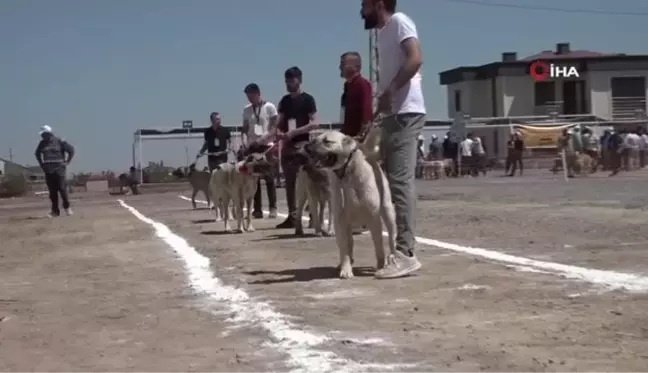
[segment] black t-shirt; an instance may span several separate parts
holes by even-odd
[[[210,153],[218,152],[227,150],[227,143],[231,138],[231,133],[229,129],[222,126],[220,126],[215,129],[213,127],[209,127],[204,133],[204,139],[207,145],[207,151]],[[228,156],[225,154],[221,156],[209,156],[210,159],[222,160],[226,163]]]
[[[279,114],[282,114],[283,119],[282,123],[278,123],[278,127],[281,131],[286,132],[293,129],[289,127],[289,121],[294,120],[295,122],[295,128],[300,128],[309,124],[311,115],[317,112],[315,100],[312,96],[303,92],[299,96],[294,97],[289,94],[285,95],[279,103],[278,108]],[[293,143],[305,141],[309,141],[309,133],[295,136],[292,140]]]

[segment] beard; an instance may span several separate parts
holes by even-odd
[[[378,16],[376,12],[373,11],[367,14],[363,14],[362,17],[364,20],[364,29],[367,30],[375,29],[377,27],[378,23]]]

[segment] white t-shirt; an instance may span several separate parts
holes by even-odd
[[[269,129],[270,119],[278,115],[275,105],[267,101],[263,101],[259,107],[254,107],[250,104],[246,105],[243,111],[243,122],[247,121],[249,125],[249,128],[247,133],[248,141],[252,142],[257,140],[268,133]]]
[[[419,39],[415,23],[405,14],[397,12],[390,19],[382,29],[378,31],[379,67],[380,77],[378,89],[379,93],[385,91],[396,76],[401,67],[405,61],[405,55],[401,48],[401,43],[411,38]],[[399,90],[394,97],[392,105],[392,114],[408,113],[426,114],[424,99],[422,91],[422,78],[419,71],[410,81],[410,82]]]
[[[463,140],[460,144],[460,149],[462,157],[463,156],[472,156],[472,154],[473,140],[472,140],[468,138],[468,139]]]
[[[648,149],[648,134],[645,134],[641,135],[641,148],[645,150]]]
[[[640,145],[641,139],[637,134],[632,133],[628,133],[625,138],[624,141],[626,148],[631,149],[638,150]]]
[[[484,147],[483,146],[482,141],[480,137],[475,137],[475,140],[473,140],[472,149],[472,153],[475,155],[484,155],[485,153]]]

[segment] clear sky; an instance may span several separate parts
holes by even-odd
[[[182,120],[193,120],[195,126],[208,124],[209,111],[220,111],[225,124],[239,124],[245,99],[242,89],[249,82],[258,82],[266,99],[276,102],[284,92],[283,70],[295,64],[304,70],[304,89],[315,96],[323,120],[336,120],[339,115],[339,100],[342,84],[337,68],[340,54],[348,50],[359,50],[366,56],[368,52],[368,36],[359,17],[360,0],[236,0],[0,0],[0,157],[7,159],[12,148],[14,161],[31,165],[39,126],[47,124],[76,147],[78,152],[72,171],[88,171],[105,169],[126,170],[131,161],[132,134],[138,128],[179,127]],[[648,53],[648,16],[618,16],[517,9],[460,3],[449,0],[399,0],[399,10],[407,13],[417,22],[424,55],[424,89],[429,118],[442,119],[447,117],[445,92],[438,82],[438,72],[461,65],[488,63],[498,59],[502,51],[516,51],[523,57],[544,49],[553,49],[556,42],[570,42],[573,49],[587,49],[607,52]],[[533,0],[494,0],[492,3],[648,13],[648,0]],[[185,145],[179,141],[145,142],[145,162],[161,160],[177,165],[185,163]],[[198,151],[199,143],[189,143],[191,157]]]

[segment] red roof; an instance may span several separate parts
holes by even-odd
[[[522,59],[522,61],[529,61],[547,59],[562,59],[569,58],[573,59],[578,58],[604,57],[615,56],[621,56],[626,55],[621,53],[604,53],[586,50],[572,50],[567,53],[559,54],[554,51],[550,50],[544,50],[544,51]]]

